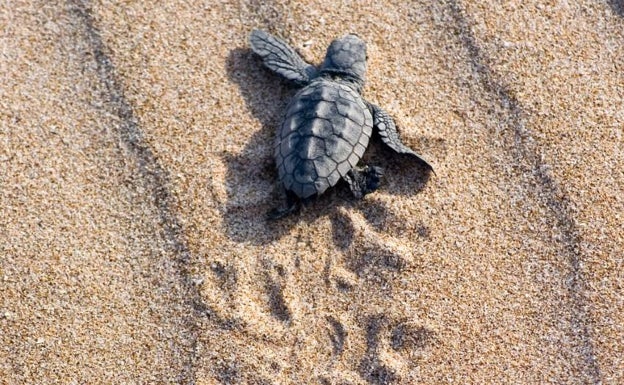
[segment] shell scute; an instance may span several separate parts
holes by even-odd
[[[295,168],[293,173],[295,181],[302,184],[313,183],[318,176],[313,162],[309,161],[301,161]]]

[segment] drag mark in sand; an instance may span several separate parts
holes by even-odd
[[[88,1],[72,0],[68,2],[68,11],[81,28],[79,36],[84,39],[90,49],[97,68],[97,74],[104,91],[101,95],[106,109],[119,120],[117,133],[128,154],[132,157],[131,161],[136,163],[140,172],[140,178],[146,191],[150,193],[157,210],[165,243],[169,252],[175,256],[173,263],[179,279],[179,283],[186,299],[185,307],[189,310],[184,320],[185,331],[181,332],[189,346],[181,349],[187,350],[187,356],[183,358],[183,369],[178,378],[181,383],[195,384],[195,365],[197,354],[197,343],[199,331],[199,317],[211,314],[209,308],[203,303],[197,287],[193,284],[189,269],[192,255],[184,235],[182,226],[174,211],[175,200],[168,188],[170,184],[168,175],[147,143],[133,113],[132,107],[124,95],[123,87],[117,78],[115,67],[107,53],[107,49],[94,22],[91,9]]]
[[[601,371],[595,356],[591,333],[591,319],[587,308],[587,301],[584,294],[585,286],[580,266],[582,258],[580,243],[581,239],[565,195],[541,160],[539,150],[529,131],[525,125],[525,113],[519,101],[511,93],[508,87],[498,80],[496,75],[487,64],[488,60],[480,48],[462,8],[457,0],[447,0],[445,3],[453,23],[451,27],[467,53],[472,73],[485,91],[492,96],[502,113],[502,124],[512,130],[513,143],[505,142],[518,165],[529,175],[533,175],[537,183],[533,186],[525,186],[524,189],[535,189],[540,201],[550,211],[552,222],[561,233],[562,251],[567,257],[570,268],[567,278],[569,292],[571,299],[571,329],[579,338],[580,354],[584,363],[583,371],[588,383],[597,384],[601,383]]]

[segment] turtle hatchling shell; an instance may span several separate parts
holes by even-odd
[[[322,194],[328,188],[333,186],[357,164],[367,148],[372,131],[373,123],[372,115],[359,94],[344,84],[322,79],[312,83],[297,93],[287,109],[286,117],[278,133],[275,148],[275,157],[280,179],[286,189],[291,191],[301,198]]]

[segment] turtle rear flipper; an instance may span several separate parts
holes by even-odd
[[[433,172],[433,167],[420,155],[408,147],[404,145],[400,138],[394,121],[386,111],[379,107],[369,102],[369,107],[373,116],[373,125],[377,130],[383,142],[395,152],[412,156],[416,158],[430,170]]]
[[[250,42],[252,50],[262,58],[265,66],[285,78],[299,85],[306,85],[317,75],[317,69],[313,66],[305,62],[298,53],[285,42],[277,37],[260,30],[254,30],[250,35]]]
[[[269,211],[266,215],[266,219],[271,221],[280,219],[289,216],[289,215],[298,211],[301,209],[301,200],[294,194],[290,191],[286,191],[286,197],[287,203],[286,207],[275,208]]]
[[[362,168],[355,168],[349,171],[343,178],[347,181],[352,193],[356,199],[361,199],[366,195],[376,190],[379,186],[380,181],[383,175],[384,171],[381,167],[372,166],[365,166]]]

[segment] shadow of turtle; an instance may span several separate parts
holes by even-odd
[[[227,153],[222,157],[227,168],[226,181],[227,201],[223,213],[225,230],[229,237],[237,242],[250,242],[256,244],[265,244],[280,238],[294,222],[294,218],[289,218],[283,221],[266,221],[266,213],[278,203],[277,177],[273,157],[273,143],[274,133],[289,100],[294,93],[294,89],[283,80],[264,68],[260,59],[256,57],[250,49],[237,48],[231,51],[227,59],[226,68],[228,79],[237,85],[249,111],[260,123],[261,129],[253,134],[241,152],[237,154]]]
[[[409,155],[397,154],[381,142],[379,136],[375,133],[372,138],[362,162],[369,165],[380,166],[384,169],[384,176],[380,185],[379,192],[388,191],[391,195],[416,196],[424,189],[432,174],[430,170],[418,160]],[[399,220],[394,212],[382,202],[377,200],[364,200],[360,210],[367,220],[376,230],[393,233],[395,235],[400,235],[404,229],[394,229],[388,226],[389,223],[399,223],[408,224],[405,219]],[[426,230],[422,222],[419,226],[419,235]]]
[[[228,153],[222,156],[227,168],[226,179],[227,202],[223,213],[225,230],[229,237],[237,242],[250,242],[256,244],[265,244],[279,239],[298,221],[314,222],[317,218],[329,215],[334,218],[336,207],[359,205],[365,214],[372,213],[377,217],[371,224],[384,222],[383,216],[393,215],[388,208],[380,207],[382,203],[364,199],[359,202],[352,197],[346,183],[342,181],[323,195],[304,204],[300,212],[276,221],[267,220],[267,212],[285,203],[285,195],[278,181],[273,156],[273,140],[287,106],[296,91],[290,84],[264,67],[261,60],[249,49],[238,48],[231,51],[226,64],[228,78],[237,85],[249,111],[261,123],[261,129],[253,134],[239,155]],[[373,138],[362,163],[381,166],[387,170],[381,188],[403,195],[413,195],[422,191],[430,175],[419,162],[405,156],[396,154],[379,143],[378,138]],[[414,175],[414,177],[400,178],[401,174]]]

